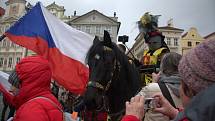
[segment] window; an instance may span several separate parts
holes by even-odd
[[[196,42],[196,46],[197,45],[201,42]]]
[[[178,46],[178,39],[176,38],[174,38],[174,46]]]
[[[7,63],[7,58],[5,58],[4,60],[4,64],[6,67]]]
[[[171,40],[168,36],[167,39],[167,45],[171,45]]]
[[[6,40],[6,47],[10,47],[10,41]]]
[[[12,66],[12,57],[9,58],[8,67],[11,68]]]
[[[4,32],[5,32],[5,26],[2,26],[1,31]]]
[[[95,20],[96,18],[95,14],[94,16],[93,14],[92,20]]]
[[[101,26],[96,26],[96,34],[100,34],[100,32]]]
[[[86,32],[89,33],[92,31],[89,29],[91,29],[90,26],[86,26]]]
[[[53,15],[57,17],[57,13],[52,13]]]
[[[6,47],[6,39],[4,39],[3,42],[3,47]]]
[[[15,46],[15,45],[12,41],[11,43],[11,47],[14,48]]]
[[[106,29],[105,30],[109,32],[110,35],[111,33],[111,27],[110,26],[106,26]]]
[[[9,14],[12,15],[16,15],[18,12],[18,7],[20,7],[15,5],[11,7],[10,10]]]
[[[16,63],[18,63],[20,61],[20,57],[17,57],[16,59]]]
[[[5,27],[5,31],[7,31],[9,29],[10,25],[6,25]]]
[[[188,47],[192,46],[192,42],[188,42]]]
[[[3,67],[3,62],[4,58],[0,58],[0,67]]]
[[[81,30],[81,26],[77,25],[76,28],[77,30]]]

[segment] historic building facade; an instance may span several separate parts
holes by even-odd
[[[65,22],[67,22],[69,19],[70,18],[64,15],[65,10],[64,6],[61,6],[57,5],[54,1],[53,3],[47,6],[46,8],[54,15],[58,18],[64,21]]]
[[[103,31],[105,30],[109,31],[110,34],[114,42],[118,42],[116,40],[120,26],[120,22],[118,22],[115,12],[113,17],[109,17],[95,10],[93,10],[83,15],[77,16],[75,11],[73,16],[65,16],[64,14],[65,10],[63,6],[59,6],[54,1],[53,3],[47,6],[46,8],[54,15],[65,22],[66,23],[77,29],[88,33],[92,35],[96,35],[100,37],[104,36],[103,35]],[[26,56],[34,54],[33,52],[13,43],[6,38],[0,42],[0,70],[3,71],[9,72],[15,68],[13,67],[17,64],[16,63],[20,61],[20,59]],[[29,3],[27,4],[26,0],[9,0],[5,3],[6,5],[5,16],[0,17],[0,36],[13,24],[22,16],[23,16],[30,7],[32,7]]]
[[[187,53],[188,51],[196,46],[200,43],[204,41],[205,39],[200,35],[195,27],[191,27],[183,36],[182,34],[182,38],[180,42],[181,44],[181,52],[179,52],[183,55]]]
[[[26,52],[26,49],[14,43],[13,43],[6,38],[0,42],[0,70],[6,71],[10,71],[14,69],[15,64],[20,61],[21,58],[25,56]],[[6,4],[6,8],[4,16],[0,19],[0,35],[1,35],[24,14],[25,14],[26,10],[26,5],[25,7],[26,1],[24,0],[9,0],[4,4]]]
[[[69,21],[67,23],[73,27],[79,30],[83,31],[92,35],[96,35],[102,39],[104,32],[104,30],[107,30],[109,33],[112,39],[112,41],[116,43],[117,41],[117,37],[120,26],[120,22],[117,21],[116,13],[114,13],[114,17],[110,17],[106,16],[98,11],[97,10],[93,10],[83,15],[79,16],[76,15],[76,11],[75,11],[73,16],[71,16]]]
[[[165,37],[165,39],[164,39],[171,52],[181,53],[180,52],[180,42],[182,34],[184,30],[179,28],[175,28],[173,24],[173,20],[171,19],[167,22],[167,26],[160,27],[158,28],[161,33],[162,31],[162,33]]]
[[[142,58],[144,50],[148,49],[148,47],[146,43],[145,42],[143,33],[139,33],[137,37],[135,38],[135,42],[130,50],[131,53],[128,53],[128,56],[132,58],[133,58],[133,55],[136,59],[140,60]]]

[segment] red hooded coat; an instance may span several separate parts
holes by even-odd
[[[33,98],[40,96],[48,98],[61,108],[63,108],[62,107],[55,97],[52,94],[50,89],[51,77],[52,74],[49,65],[48,61],[39,56],[34,56],[32,57],[28,57],[21,60],[21,62],[16,65],[16,72],[21,82],[20,83],[20,89],[18,95],[14,96],[12,100],[13,105],[16,107],[17,111],[16,113],[13,121],[62,121],[63,119],[63,113],[54,105],[50,102],[42,98],[36,99]]]

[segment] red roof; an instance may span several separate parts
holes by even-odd
[[[5,13],[5,9],[1,7],[0,8],[0,17],[4,15]]]
[[[187,31],[186,33],[182,35],[182,38],[186,36],[188,33]]]
[[[208,35],[203,38],[206,39],[211,36],[215,35],[215,32],[214,32],[212,33],[211,33]]]

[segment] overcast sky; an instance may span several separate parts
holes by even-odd
[[[201,36],[205,36],[210,33],[215,32],[215,0],[39,0],[46,6],[54,2],[59,5],[64,7],[66,10],[64,15],[73,15],[73,11],[77,11],[77,15],[82,15],[92,10],[97,10],[107,16],[113,16],[115,11],[119,22],[121,22],[120,30],[119,31],[119,35],[124,35],[124,34],[129,36],[129,43],[126,44],[131,47],[134,42],[134,40],[138,33],[138,29],[137,28],[136,23],[144,13],[149,11],[152,14],[158,14],[162,16],[159,19],[159,26],[166,26],[166,22],[171,18],[173,18],[175,28],[185,29],[185,33],[189,28],[193,26],[197,28]],[[38,0],[26,0],[34,5]]]

